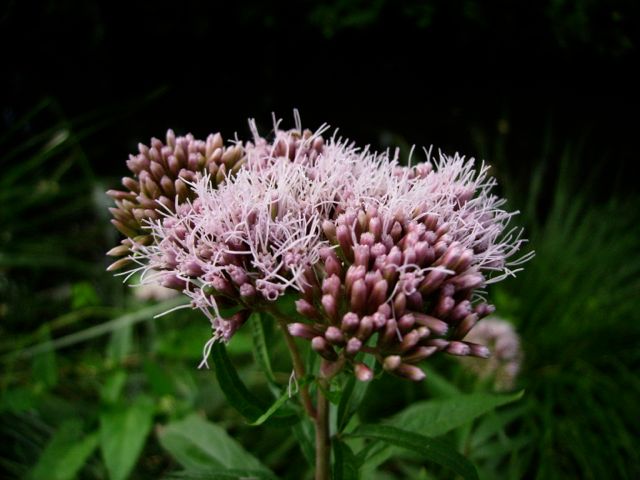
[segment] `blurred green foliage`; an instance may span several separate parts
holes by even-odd
[[[103,254],[117,239],[106,218],[105,180],[96,177],[82,146],[100,126],[94,116],[68,120],[55,102],[45,101],[0,138],[2,177],[0,220],[0,445],[0,470],[3,478],[59,479],[192,478],[310,478],[313,434],[309,421],[296,421],[292,436],[289,418],[301,412],[298,404],[286,396],[291,368],[279,331],[268,318],[254,317],[216,357],[216,372],[196,369],[210,331],[206,320],[195,312],[181,310],[157,318],[153,316],[183,303],[180,298],[157,302],[138,299],[107,272]],[[640,296],[639,199],[615,198],[595,205],[587,184],[577,184],[573,172],[581,167],[580,143],[563,140],[558,148],[548,135],[540,140],[540,158],[531,168],[527,186],[510,177],[510,166],[502,154],[504,135],[479,134],[478,150],[493,163],[512,204],[523,209],[522,218],[537,256],[516,279],[490,291],[501,315],[516,323],[522,336],[526,360],[519,384],[526,392],[497,396],[489,383],[476,380],[458,363],[440,357],[426,364],[427,381],[417,385],[380,374],[369,386],[345,380],[335,386],[334,427],[340,438],[333,447],[335,478],[353,478],[364,461],[361,478],[454,478],[451,471],[470,474],[455,455],[432,463],[445,444],[473,461],[483,479],[524,478],[639,478],[640,462],[633,435],[640,430],[640,384],[635,373],[640,366],[640,317],[634,301]],[[417,441],[434,445],[430,452],[402,444],[414,437],[396,435],[397,427],[410,431]],[[247,387],[255,403],[229,402],[222,393],[232,396]],[[594,181],[607,181],[606,175],[593,175]]]

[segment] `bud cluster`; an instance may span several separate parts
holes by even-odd
[[[458,356],[488,357],[487,347],[463,339],[478,321],[494,310],[479,294],[479,289],[516,272],[511,268],[529,259],[529,255],[510,261],[524,241],[516,230],[504,231],[513,214],[502,210],[503,200],[489,193],[496,182],[487,176],[488,166],[475,171],[472,160],[440,154],[435,160],[427,150],[427,162],[404,168],[387,153],[377,154],[335,137],[324,139],[325,126],[315,132],[300,129],[299,120],[296,130],[276,130],[272,141],[261,138],[252,122],[253,141],[224,148],[218,134],[201,143],[189,136],[176,139],[168,135],[166,147],[156,140],[128,162],[137,179],[125,179],[129,192],[112,192],[117,204],[114,223],[128,237],[116,253],[137,264],[144,284],[160,284],[183,292],[211,320],[215,340],[228,341],[253,310],[272,309],[272,303],[288,291],[298,292],[297,311],[306,321],[289,323],[289,334],[309,340],[312,348],[337,370],[347,365],[359,380],[370,380],[374,373],[362,362],[362,355],[373,355],[387,371],[417,381],[425,376],[416,364],[439,351]],[[237,313],[230,318],[221,318],[219,307],[236,307]]]
[[[149,221],[161,218],[160,208],[175,212],[176,205],[194,197],[193,193],[187,184],[196,180],[204,172],[208,173],[213,184],[224,182],[228,172],[233,173],[237,172],[244,162],[244,153],[241,145],[225,147],[222,136],[218,133],[209,135],[205,141],[195,139],[192,134],[176,137],[172,130],[167,130],[166,143],[156,138],[152,138],[149,146],[139,143],[137,155],[130,155],[127,165],[133,176],[121,179],[125,190],[110,190],[106,193],[115,201],[116,207],[110,208],[113,218],[110,222],[126,237],[120,245],[110,250],[107,254],[114,257],[123,257],[130,254],[134,244],[148,245],[153,240],[144,227]],[[125,257],[118,260],[110,266],[108,270],[116,270],[130,263],[130,259]]]

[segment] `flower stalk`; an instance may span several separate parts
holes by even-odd
[[[328,480],[330,477],[329,473],[330,448],[329,413],[329,402],[324,392],[329,389],[329,381],[321,374],[318,379],[317,398],[315,424],[315,480]]]

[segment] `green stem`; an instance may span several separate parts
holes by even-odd
[[[318,378],[317,399],[317,410],[315,420],[315,447],[316,463],[315,480],[329,480],[330,439],[329,434],[329,404],[328,400],[324,394],[324,390],[329,388],[327,379],[321,376]]]
[[[293,338],[290,334],[285,320],[274,312],[271,312],[278,322],[283,332],[291,356],[295,374],[298,379],[302,380],[305,376],[305,371],[304,364]],[[303,405],[308,416],[314,419],[316,415],[307,385],[301,385],[300,390]]]

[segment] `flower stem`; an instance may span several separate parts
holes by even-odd
[[[328,381],[321,376],[318,378],[317,399],[317,410],[315,420],[315,468],[315,480],[326,480],[330,479],[329,472],[330,445],[329,430],[329,403],[327,398],[324,393],[324,389],[328,389]]]
[[[305,371],[304,364],[293,338],[290,334],[285,320],[280,316],[272,312],[273,315],[277,320],[283,332],[291,356],[295,374],[297,379],[303,379],[305,375]],[[317,416],[310,396],[308,388],[306,385],[301,385],[300,390],[303,405],[308,416],[313,419]]]

